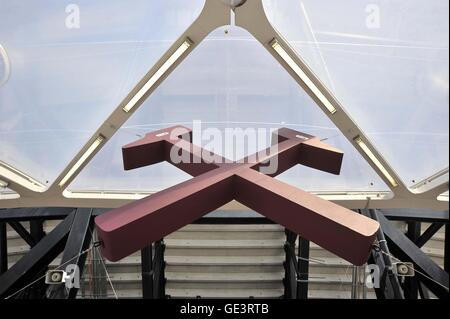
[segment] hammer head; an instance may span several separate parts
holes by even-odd
[[[165,143],[175,143],[181,139],[191,142],[192,140],[192,130],[183,126],[175,126],[146,134],[145,137],[122,147],[122,151],[124,167],[125,170],[130,170],[151,165],[165,161],[166,155],[166,150]]]
[[[318,138],[311,135],[287,128],[282,128],[273,132],[272,137],[272,145],[283,142],[287,140],[291,140],[298,141],[299,145],[298,150],[298,164],[313,168],[337,175],[340,175],[343,157],[343,152],[324,143]]]

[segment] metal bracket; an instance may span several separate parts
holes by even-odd
[[[396,262],[398,263],[393,263],[393,271],[397,276],[402,277],[414,277],[415,275],[415,273],[414,264],[409,262]]]

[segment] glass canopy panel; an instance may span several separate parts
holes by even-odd
[[[337,176],[302,167],[293,168],[278,178],[311,191],[388,191],[387,187],[353,147],[289,75],[263,47],[242,29],[228,27],[218,29],[208,36],[160,86],[86,167],[70,186],[69,190],[124,190],[154,191],[176,184],[191,177],[165,163],[126,172],[123,169],[121,147],[152,131],[180,124],[194,128],[194,143],[203,146],[231,159],[237,159],[270,146],[270,131],[284,126],[328,139],[327,142],[345,152],[342,174]],[[225,133],[230,129],[247,130],[247,139],[237,139],[235,145]],[[260,138],[256,139],[251,134],[260,128]]]
[[[35,1],[0,1],[0,43],[6,53],[1,55],[0,80],[6,78],[7,65],[11,72],[8,80],[0,88],[0,160],[5,162],[43,182],[51,183],[101,124],[140,79],[195,19],[203,8],[204,0],[169,0],[159,1],[137,0],[131,2],[119,0],[97,1],[79,0],[70,5],[66,2],[49,0]]]
[[[449,0],[389,0],[373,0],[369,2],[357,0],[338,1],[332,0],[263,0],[267,14],[273,24],[300,54],[321,79],[334,93],[357,123],[368,135],[383,155],[408,185],[412,185],[447,167],[449,162]]]

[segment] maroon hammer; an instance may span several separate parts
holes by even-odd
[[[111,261],[117,261],[147,246],[233,200],[241,203],[308,240],[312,241],[342,258],[356,265],[362,265],[367,261],[379,224],[373,220],[275,179],[273,177],[299,164],[338,175],[341,168],[343,153],[325,144],[316,137],[285,128],[274,131],[272,146],[265,150],[238,162],[230,162],[221,157],[191,143],[192,133],[190,129],[180,126],[170,128],[147,134],[144,138],[123,147],[124,169],[129,170],[166,161],[194,177],[190,180],[98,216],[95,221],[104,256]],[[265,166],[275,159],[278,164],[273,171],[263,174]]]

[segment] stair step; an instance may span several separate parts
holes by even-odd
[[[142,283],[142,276],[140,272],[138,273],[113,273],[109,272],[109,276],[111,280],[113,283],[113,285],[118,284],[135,283],[141,285]]]
[[[274,239],[284,241],[285,237],[284,233],[276,231],[265,231],[263,236],[256,232],[234,231],[212,232],[203,232],[176,232],[164,239],[184,239],[223,240],[223,241],[230,240],[240,240],[255,239],[257,240],[262,238],[267,239]]]
[[[13,256],[20,255],[21,256],[26,254],[30,249],[30,247],[29,246],[25,244],[26,245],[15,246],[9,247],[8,245],[8,258],[9,256]]]
[[[272,256],[238,257],[228,257],[206,256],[166,256],[165,260],[167,265],[221,265],[225,266],[234,265],[282,265],[284,260],[284,255],[277,256]]]
[[[27,243],[20,237],[16,238],[8,239],[8,250],[10,250],[14,248],[15,247],[25,246],[29,247]]]
[[[350,267],[353,265],[351,264],[345,260],[338,257],[322,257],[320,258],[310,258],[310,267],[318,267],[316,268],[325,267]]]
[[[210,282],[206,281],[197,282],[173,281],[166,281],[166,289],[215,289],[219,290],[240,289],[253,289],[257,290],[264,289],[283,289],[283,284],[281,279],[277,281],[253,281],[255,282],[240,281],[242,282],[234,281]]]
[[[266,274],[262,273],[256,273],[248,274],[244,273],[226,274],[216,274],[212,275],[207,273],[199,274],[201,273],[181,273],[165,272],[166,279],[173,282],[182,283],[202,282],[209,283],[230,283],[234,282],[238,283],[255,282],[278,282],[284,278],[284,272]],[[310,284],[325,285],[341,285],[339,284],[348,285],[352,283],[351,276],[344,276],[332,274],[320,275],[322,274],[310,274],[309,281]],[[119,283],[134,282],[140,283],[142,278],[140,273],[111,273],[110,271],[109,275],[113,283],[115,282]],[[86,274],[83,278],[90,278]]]
[[[284,241],[278,240],[207,240],[197,240],[175,239],[167,239],[165,255],[168,256],[247,256],[262,256],[279,255],[283,248]]]
[[[351,273],[346,275],[336,274],[326,274],[314,273],[310,273],[309,276],[309,281],[310,283],[323,284],[342,284],[340,283],[351,284],[352,282],[352,275]]]
[[[166,270],[165,275],[167,280],[173,282],[210,282],[214,283],[229,282],[277,282],[281,281],[284,277],[284,272],[272,273],[213,273],[215,274],[207,273],[190,273],[168,272]]]
[[[142,290],[142,281],[140,280],[128,280],[125,278],[121,279],[117,278],[116,280],[112,280],[113,285],[115,290],[117,291],[126,290]],[[110,283],[107,280],[105,283],[107,289],[111,289]]]
[[[257,232],[259,233],[267,231],[273,232],[272,231],[280,232],[284,234],[285,228],[281,226],[274,224],[265,224],[255,225],[251,224],[247,225],[223,225],[201,224],[192,224],[183,227],[176,232],[224,232],[233,231],[250,232]]]
[[[284,243],[284,239],[278,239],[238,240],[206,239],[166,239],[166,256],[184,256],[213,255],[220,256],[224,255],[228,256],[237,255],[235,256],[246,255],[276,255],[280,254],[280,249],[283,249]],[[317,257],[323,257],[338,258],[336,255],[316,245],[311,245],[310,254],[312,258]]]
[[[221,240],[225,241],[230,240],[245,240],[250,239],[261,240],[261,238],[266,240],[270,239],[285,240],[284,228],[277,225],[189,225],[171,234],[164,239],[167,240],[175,239],[210,240]]]
[[[109,264],[107,264],[107,268],[110,274],[114,274],[116,273],[120,274],[125,273],[141,273],[142,269],[141,264],[137,265],[132,265],[122,264],[118,266],[112,266]]]
[[[445,245],[445,240],[438,239],[432,238],[422,247],[426,248],[430,248],[442,250],[442,249]]]
[[[116,262],[112,262],[108,260],[105,260],[105,264],[109,267],[119,267],[123,265],[127,265],[128,266],[132,265],[139,266],[141,265],[141,259],[140,252],[139,252],[132,255],[126,257]]]
[[[166,272],[175,273],[199,273],[222,274],[244,273],[248,274],[257,273],[275,273],[284,271],[282,264],[275,265],[271,264],[265,264],[255,265],[251,264],[245,265],[228,265],[224,268],[221,264],[211,265],[182,264],[176,263],[178,264],[166,264]]]
[[[83,289],[83,285],[77,294],[77,299],[115,299],[114,293],[108,284],[106,288],[106,293],[103,295],[93,295],[91,289],[87,286]],[[118,299],[138,299],[142,298],[142,287],[122,287],[118,290],[116,286],[115,289]],[[82,296],[84,292],[84,297]]]
[[[309,290],[308,293],[308,298],[313,299],[350,299],[351,297],[351,291],[339,290],[326,290],[328,291],[320,290]],[[372,291],[368,291],[367,294],[367,299],[376,299],[376,294]],[[362,295],[361,293],[360,299],[362,299]]]
[[[284,289],[232,289],[221,291],[217,289],[183,289],[175,288],[173,289],[166,289],[166,294],[173,298],[195,298],[199,296],[203,298],[247,298],[251,297],[258,298],[281,298],[284,294]]]
[[[424,252],[428,255],[432,257],[443,258],[444,258],[444,253],[443,249],[439,249],[427,247],[423,247],[422,250]]]
[[[227,241],[219,240],[194,240],[172,239],[168,239],[164,241],[167,249],[180,248],[188,248],[192,249],[197,248],[206,248],[219,249],[236,248],[247,249],[245,248],[253,249],[276,248],[283,248],[284,241],[276,240],[260,240],[262,239],[254,240],[225,240]]]
[[[258,292],[253,290],[249,290],[242,293],[241,291],[234,291],[227,293],[214,292],[203,290],[197,290],[190,293],[183,289],[172,289],[170,290],[166,290],[166,294],[174,299],[181,298],[197,298],[197,296],[201,296],[203,298],[247,298],[250,296],[257,298],[281,298],[285,291],[281,290],[271,291],[272,290]],[[308,298],[313,299],[350,299],[351,295],[351,291],[339,290],[330,290],[326,291],[320,290],[309,290],[308,294]],[[142,289],[122,289],[120,290],[116,290],[118,297],[122,299],[129,299],[142,298]],[[115,298],[112,290],[108,289],[106,297],[108,299],[113,299]],[[367,292],[367,299],[376,299],[376,296],[374,292]],[[87,297],[89,299],[89,291],[86,291]],[[79,298],[81,298],[81,291],[79,294]],[[200,293],[200,295],[196,295],[196,293]]]

